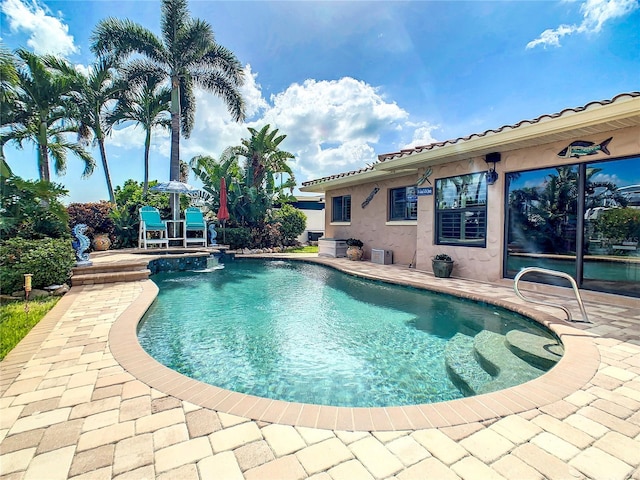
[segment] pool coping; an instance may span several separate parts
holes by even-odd
[[[247,395],[203,383],[185,376],[159,363],[144,351],[137,339],[137,325],[158,294],[158,288],[152,280],[141,281],[142,292],[116,320],[109,332],[109,343],[112,355],[121,366],[137,379],[158,390],[190,403],[225,413],[264,422],[323,429],[354,431],[386,431],[449,427],[470,423],[489,421],[543,407],[558,401],[579,390],[596,374],[600,360],[599,351],[594,341],[595,336],[579,329],[564,321],[533,308],[455,288],[444,281],[436,285],[386,278],[383,274],[371,275],[317,258],[306,257],[299,260],[327,265],[340,271],[366,278],[443,293],[499,306],[529,317],[550,329],[563,343],[565,352],[558,364],[540,377],[520,385],[495,392],[438,403],[391,407],[339,407],[288,402]]]

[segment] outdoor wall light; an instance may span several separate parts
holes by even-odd
[[[485,161],[489,168],[486,175],[486,180],[488,185],[492,185],[496,182],[498,178],[498,174],[495,169],[495,164],[501,161],[501,154],[498,152],[494,152],[486,154]]]

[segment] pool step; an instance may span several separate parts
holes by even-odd
[[[104,263],[96,265],[75,267],[72,270],[71,285],[74,286],[100,284],[106,283],[125,282],[144,280],[148,279],[151,272],[148,268],[148,259],[141,261],[132,261],[113,263]]]
[[[474,349],[481,365],[485,371],[492,373],[492,380],[484,384],[478,389],[476,393],[484,393],[514,386],[540,376],[545,370],[532,365],[511,351],[507,344],[504,335],[485,330],[474,337]]]
[[[483,369],[475,355],[474,346],[474,337],[460,333],[457,333],[447,342],[445,350],[445,363],[449,377],[457,388],[465,395],[475,395],[484,385],[492,380],[492,376]]]
[[[561,359],[564,350],[561,344],[554,339],[543,337],[529,333],[516,330],[512,330],[507,333],[506,338],[506,345],[512,352],[529,363],[542,369],[547,370],[554,366]]]

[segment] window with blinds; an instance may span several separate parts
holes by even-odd
[[[449,245],[472,246],[486,247],[486,207],[487,195],[486,172],[476,173],[436,180],[436,243]]]
[[[417,220],[417,189],[414,185],[410,187],[406,187],[391,189],[389,195],[390,200],[389,211],[389,221],[408,220]]]
[[[332,222],[351,222],[351,196],[349,195],[343,196],[333,197],[332,202]]]

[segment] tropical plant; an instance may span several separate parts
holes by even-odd
[[[354,247],[362,248],[364,244],[361,240],[354,238],[348,238],[346,241],[347,246]]]
[[[93,143],[98,145],[101,157],[110,202],[114,204],[115,200],[105,145],[105,135],[110,134],[111,124],[109,120],[109,113],[113,107],[113,102],[118,99],[126,88],[126,84],[118,78],[115,68],[115,64],[111,61],[103,58],[91,67],[88,76],[78,73],[76,77],[77,85],[71,96],[77,101],[77,119],[79,123],[78,138],[87,146],[93,139]]]
[[[72,119],[77,117],[78,111],[76,103],[70,98],[75,84],[76,72],[69,63],[50,55],[40,56],[23,49],[17,49],[16,54],[20,61],[17,71],[19,81],[8,127],[0,136],[0,145],[12,141],[21,149],[25,140],[37,145],[37,156],[39,176],[40,180],[50,181],[49,155],[54,159],[54,170],[58,173],[65,173],[66,167],[67,153],[72,152],[84,162],[83,177],[89,176],[93,171],[95,164],[93,158],[79,143],[69,141],[66,134],[78,132],[78,126]]]
[[[15,57],[0,42],[0,112],[3,112],[0,116],[0,128],[4,126],[12,123],[14,116],[14,104],[17,94],[16,90],[19,82],[19,78],[17,73]],[[11,170],[4,157],[4,141],[0,134],[0,177],[8,177],[12,174]]]
[[[451,257],[449,255],[442,253],[438,254],[436,254],[433,258],[434,261],[438,261],[451,262],[453,261]]]
[[[148,65],[147,71],[162,71],[165,78],[169,80],[172,91],[171,98],[171,135],[170,180],[179,180],[180,168],[179,142],[181,133],[188,138],[193,127],[195,108],[194,88],[200,87],[223,98],[233,119],[239,122],[245,118],[244,103],[238,88],[243,84],[243,67],[233,53],[215,42],[213,31],[207,22],[190,17],[186,0],[161,0],[161,38],[142,26],[128,20],[120,20],[112,17],[99,22],[92,36],[92,49],[99,56],[110,56],[124,61],[134,54],[141,54],[140,63]]]
[[[280,150],[279,146],[287,135],[278,135],[278,129],[268,130],[272,127],[268,124],[259,130],[249,127],[248,129],[251,134],[250,139],[241,139],[241,145],[234,148],[235,154],[246,158],[245,168],[247,185],[257,188],[268,188],[275,184],[274,175],[280,173],[287,173],[294,186],[295,182],[293,173],[286,160],[296,158],[293,154],[286,151]]]
[[[144,165],[143,198],[147,197],[149,177],[149,158],[152,132],[155,127],[171,128],[170,116],[171,88],[164,84],[164,78],[161,72],[146,71],[140,62],[134,61],[124,69],[125,81],[131,86],[119,100],[115,109],[109,117],[109,123],[115,125],[133,121],[143,127],[145,134]]]
[[[114,225],[114,236],[113,247],[117,249],[122,248],[129,248],[137,246],[137,240],[139,224],[139,218],[137,212],[134,214],[131,213],[131,209],[125,205],[123,206],[118,206],[112,210],[110,216]]]
[[[48,237],[59,238],[68,238],[69,232],[67,210],[61,202],[60,197],[66,196],[68,192],[60,185],[44,181],[39,181],[24,180],[16,176],[0,179],[1,194],[0,199],[0,238],[20,237],[28,239],[36,239]]]

